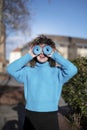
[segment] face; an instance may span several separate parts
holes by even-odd
[[[41,62],[42,63],[46,62],[47,60],[48,62],[48,58],[45,54],[44,56],[43,50],[40,54],[40,55],[37,56],[37,61]],[[45,44],[41,44],[40,47],[42,48],[47,45]]]

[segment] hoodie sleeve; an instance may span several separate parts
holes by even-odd
[[[10,64],[8,65],[6,69],[9,75],[10,75],[14,78],[16,78],[14,79],[21,83],[23,83],[24,79],[25,71],[26,67],[25,66],[32,58],[32,56],[28,53],[26,54],[22,57],[16,60]]]
[[[72,63],[68,60],[66,59],[57,52],[54,52],[51,58],[55,60],[60,66],[60,75],[61,73],[63,83],[65,83],[74,76],[77,72],[77,67]]]

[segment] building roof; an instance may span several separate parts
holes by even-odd
[[[21,50],[21,48],[17,47],[19,48],[15,48],[12,52],[20,52]]]
[[[65,41],[65,42],[68,41],[72,40],[72,42],[78,43],[82,43],[87,44],[87,39],[83,38],[74,37],[66,36],[53,35],[47,35],[47,37],[54,39],[52,40]]]

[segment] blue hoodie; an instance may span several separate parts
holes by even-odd
[[[57,52],[54,52],[51,58],[55,60],[60,66],[61,67],[55,66],[57,67],[50,67],[49,63],[48,61],[44,63],[36,63],[35,67],[31,67],[26,65],[29,61],[33,59],[33,58],[29,53],[25,54],[25,55],[7,66],[7,72],[19,82],[24,84],[24,92],[26,104],[25,103],[25,108],[28,110],[39,112],[43,112],[56,111],[58,110],[58,105],[62,90],[62,88],[63,84],[67,82],[70,79],[77,73],[77,69],[76,66],[69,61],[63,57]]]

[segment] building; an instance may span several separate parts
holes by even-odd
[[[74,59],[78,57],[86,57],[87,55],[87,39],[78,38],[74,37],[60,36],[51,35],[47,35],[48,37],[53,39],[53,40],[56,44],[57,48],[64,57],[70,59]]]
[[[13,50],[10,54],[10,57],[9,60],[10,58],[9,63],[10,63],[19,58],[22,56],[21,48],[17,48]]]
[[[56,44],[56,46],[59,52],[66,58],[70,59],[74,59],[78,57],[86,57],[87,55],[87,39],[77,38],[73,37],[61,36],[51,35],[47,35],[47,37],[52,39]],[[29,48],[29,43],[27,43],[27,44],[22,47],[23,48],[18,49],[18,48],[11,53],[10,56],[10,60],[9,58],[10,62],[11,62],[16,59],[28,52]]]

